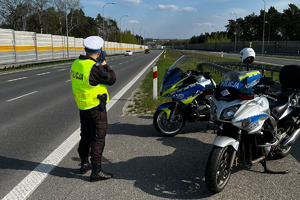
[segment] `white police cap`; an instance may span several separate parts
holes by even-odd
[[[97,53],[101,50],[102,47],[104,42],[102,38],[98,36],[90,36],[85,39],[84,38],[83,45],[85,47],[86,51]]]

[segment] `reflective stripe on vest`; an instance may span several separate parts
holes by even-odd
[[[92,67],[95,63],[94,61],[90,60],[84,60],[76,59],[72,65],[70,72],[70,78],[71,76],[73,94],[77,105],[79,109],[84,110],[86,110],[94,107],[99,105],[100,101],[101,100],[97,99],[97,95],[106,93],[107,95],[107,103],[109,100],[109,98],[107,90],[106,85],[102,84],[100,84],[96,86],[91,86],[89,83],[89,77]]]

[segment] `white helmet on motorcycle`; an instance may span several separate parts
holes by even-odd
[[[242,62],[245,63],[252,63],[254,61],[255,55],[255,51],[251,48],[243,48],[240,53],[240,57]]]

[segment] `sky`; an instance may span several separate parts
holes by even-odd
[[[283,12],[283,10],[288,8],[288,4],[293,3],[300,9],[300,0],[291,0],[287,1],[283,0],[114,0],[110,1],[96,0],[81,0],[85,15],[95,18],[99,14],[103,17],[103,9],[105,18],[109,17],[117,21],[119,27],[123,31],[127,29],[135,34],[140,35],[144,38],[165,39],[186,39],[205,32],[226,31],[226,26],[229,19],[243,18],[248,15],[253,13],[257,16],[265,6],[266,13],[271,6],[276,8],[278,12]],[[114,5],[109,3],[115,2]]]

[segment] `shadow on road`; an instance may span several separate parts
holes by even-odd
[[[116,179],[135,180],[134,186],[139,188],[149,194],[161,197],[175,199],[198,199],[203,197],[207,197],[211,195],[206,189],[204,179],[205,164],[207,159],[208,153],[211,149],[210,145],[204,144],[196,139],[180,137],[176,137],[172,138],[159,138],[158,141],[161,141],[163,145],[175,148],[175,151],[171,154],[163,156],[156,156],[136,157],[125,162],[111,163],[107,164],[110,170],[114,172],[114,178]]]
[[[199,124],[195,123],[188,123],[182,133],[174,137],[164,137],[157,132],[152,124],[148,125],[135,125],[123,123],[110,124],[108,135],[109,134],[118,135],[125,135],[149,138],[155,137],[156,143],[161,141],[162,147],[159,147],[158,154],[163,156],[145,156],[132,158],[124,162],[112,163],[108,161],[104,163],[104,169],[108,169],[114,173],[114,179],[135,180],[134,186],[149,194],[160,197],[174,199],[197,199],[213,195],[207,191],[204,180],[205,165],[212,146],[194,138],[184,137],[185,134],[191,133],[204,132],[207,126],[207,123],[203,123]],[[175,149],[171,154],[166,155],[166,152],[160,152],[166,149],[171,149],[167,147],[171,147]],[[151,115],[150,116],[138,117],[147,120],[152,119]]]
[[[204,179],[204,173],[206,161],[209,153],[211,149],[211,145],[202,142],[196,139],[186,137],[179,135],[169,138],[163,137],[154,129],[153,125],[137,125],[122,123],[116,123],[110,125],[108,134],[121,135],[128,135],[138,137],[143,137],[160,142],[162,143],[161,152],[157,152],[157,156],[148,156],[136,157],[123,162],[112,163],[104,157],[103,160],[103,168],[114,174],[114,179],[134,180],[134,186],[149,194],[160,197],[175,199],[198,199],[203,197],[207,197],[211,195],[206,189]],[[0,168],[3,174],[11,169],[18,170],[33,171],[41,163],[11,158],[0,156]],[[50,175],[60,177],[64,177],[70,179],[79,179],[85,181],[89,181],[89,172],[83,176],[79,173],[79,165],[80,161],[78,157],[72,157],[73,162],[78,163],[78,167],[70,168],[66,168],[58,166],[53,169]],[[188,124],[182,134],[201,131],[202,127],[195,123],[192,125]],[[175,149],[172,153],[167,155],[164,151],[165,147],[171,147]],[[54,166],[45,165],[46,168]],[[146,150],[141,147],[140,151]]]

